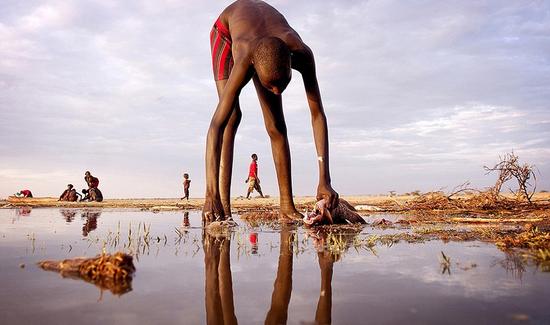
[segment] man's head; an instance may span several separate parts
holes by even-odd
[[[92,174],[88,171],[86,171],[85,174],[85,176],[89,176]]]
[[[67,186],[69,190],[73,188],[73,185],[72,184],[68,184]]]
[[[255,153],[251,155],[251,157],[253,160],[257,160],[258,158],[256,154]]]
[[[189,174],[188,173],[184,173],[183,176],[186,180],[187,179],[189,178]]]
[[[280,39],[276,37],[264,37],[258,41],[252,57],[255,70],[262,85],[264,87],[273,93],[278,95],[282,93],[289,83],[291,79],[291,53],[287,45]]]

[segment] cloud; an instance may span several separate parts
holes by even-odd
[[[333,180],[342,194],[381,192],[388,188],[409,191],[418,186],[433,189],[467,179],[482,179],[479,168],[514,148],[521,158],[538,165],[541,171],[541,189],[550,186],[545,175],[549,174],[548,113],[550,77],[548,3],[463,2],[450,4],[432,1],[409,5],[400,1],[274,1],[269,3],[279,9],[315,54],[319,82],[329,125]],[[0,167],[13,170],[23,166],[36,173],[29,162],[38,160],[49,169],[71,169],[80,178],[80,170],[97,169],[114,178],[107,192],[114,196],[178,196],[181,171],[189,171],[194,179],[192,194],[204,194],[204,147],[206,131],[218,99],[212,79],[208,36],[214,19],[230,1],[204,4],[198,1],[55,1],[42,1],[7,4],[0,14],[0,148],[4,157]],[[313,194],[318,179],[310,118],[300,74],[294,71],[293,80],[283,97],[293,159],[295,194]],[[267,194],[278,193],[270,146],[253,86],[249,84],[240,95],[243,116],[235,151],[235,179],[245,174],[251,151],[260,155],[262,179]],[[156,181],[144,189],[131,173]],[[0,196],[13,192],[14,185],[0,184]],[[125,169],[129,175],[111,174],[110,169]],[[234,184],[232,193],[242,193],[241,184]],[[58,186],[53,184],[44,190],[57,193]]]

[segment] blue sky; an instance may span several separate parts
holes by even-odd
[[[549,1],[461,1],[456,3],[437,1],[280,1],[268,1],[282,13],[315,53],[320,87],[329,124],[332,184],[342,195],[450,189],[468,180],[479,189],[492,184],[493,177],[484,175],[483,165],[495,164],[501,154],[514,150],[522,160],[538,166],[539,189],[550,189],[550,5]],[[180,197],[183,171],[192,175],[191,197],[204,196],[204,155],[206,131],[218,100],[212,76],[208,36],[213,22],[229,1],[27,1],[3,0],[0,9],[0,198],[27,187],[39,196],[58,196],[68,182],[84,188],[83,172],[89,170],[100,179],[100,186],[106,197]],[[241,92],[243,119],[237,135],[232,196],[243,195],[250,153],[257,152],[264,193],[278,195],[270,146],[252,84]],[[295,195],[314,195],[318,176],[310,119],[300,76],[297,72],[283,97],[292,155],[293,180]]]

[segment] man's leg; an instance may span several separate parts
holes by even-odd
[[[237,100],[236,106],[225,128],[222,139],[222,149],[221,154],[219,183],[220,195],[224,211],[224,217],[231,217],[230,198],[230,188],[232,175],[233,159],[235,135],[241,120],[242,115],[239,104],[239,101]],[[222,80],[215,82],[220,99],[227,80]]]
[[[255,180],[255,178],[249,177],[248,180],[248,187],[247,194],[246,198],[248,199],[254,188]]]
[[[264,123],[271,140],[272,153],[274,158],[280,194],[280,202],[281,216],[293,219],[302,219],[303,217],[295,208],[292,195],[291,170],[291,166],[290,153],[286,125],[282,109],[282,101],[280,95],[276,95],[270,92],[262,86],[257,76],[253,76],[254,83],[260,102],[264,119]]]
[[[260,184],[259,179],[256,179],[256,182],[254,188],[260,195],[263,199],[264,196],[262,192]]]

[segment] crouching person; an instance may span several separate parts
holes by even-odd
[[[85,196],[80,200],[82,201],[86,201],[90,202],[94,201],[97,202],[101,202],[103,201],[103,197],[101,191],[97,188],[90,188],[88,189],[83,189],[82,191]]]
[[[75,190],[73,185],[68,183],[67,188],[60,196],[58,201],[63,201],[76,202],[78,199],[79,193]]]

